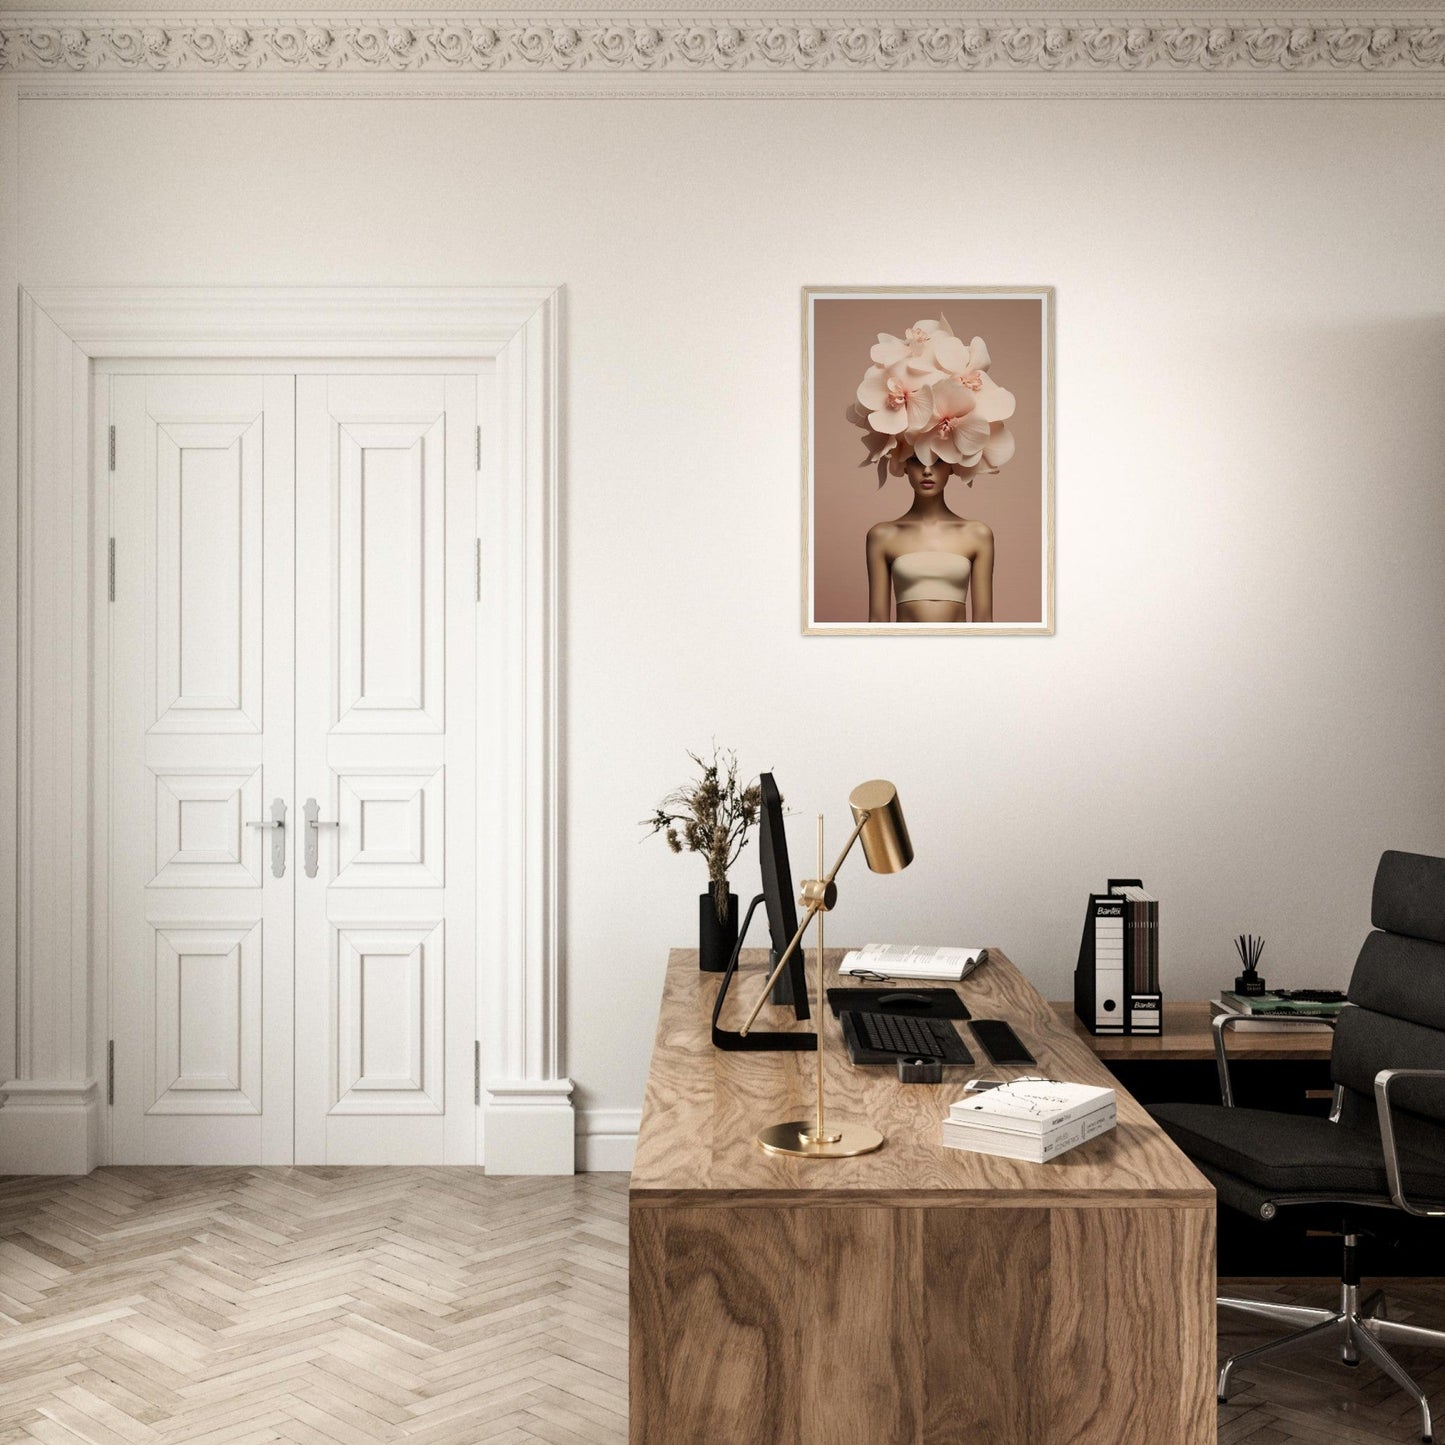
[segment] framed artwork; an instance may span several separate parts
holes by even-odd
[[[1053,287],[876,288],[807,286],[804,290],[803,629],[811,635],[1051,635],[1054,629],[1053,448]]]

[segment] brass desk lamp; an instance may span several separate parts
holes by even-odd
[[[874,873],[895,873],[907,867],[913,859],[913,849],[894,785],[882,779],[858,784],[848,800],[856,825],[829,873],[803,882],[799,902],[806,910],[799,927],[779,959],[740,1033],[746,1036],[787,963],[799,946],[810,923],[817,918],[816,953],[817,992],[816,1113],[814,1120],[794,1120],[768,1126],[756,1136],[761,1147],[770,1153],[823,1158],[851,1157],[878,1150],[884,1141],[882,1134],[867,1124],[825,1122],[822,1031],[827,1014],[824,981],[824,916],[837,902],[836,876],[855,843],[861,840],[867,864]],[[823,817],[819,814],[817,826],[817,865],[821,875],[824,864]]]

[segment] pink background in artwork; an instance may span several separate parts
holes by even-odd
[[[917,293],[882,299],[841,297],[813,301],[812,371],[813,433],[811,496],[813,519],[814,622],[819,623],[867,623],[869,610],[864,538],[873,523],[902,515],[913,502],[907,478],[889,476],[880,491],[874,467],[859,467],[865,456],[861,430],[844,419],[880,331],[898,335],[918,321],[945,315],[954,332],[966,340],[982,335],[992,358],[990,377],[1015,395],[1018,408],[1009,422],[1018,449],[997,475],[975,477],[972,488],[961,478],[951,478],[945,495],[949,507],[960,515],[987,523],[995,534],[994,623],[1042,622],[1043,440],[1042,299],[956,298]]]

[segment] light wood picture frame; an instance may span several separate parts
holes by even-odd
[[[1046,636],[1054,633],[1054,287],[1046,286],[901,287],[805,286],[802,292],[803,371],[802,614],[805,635]]]

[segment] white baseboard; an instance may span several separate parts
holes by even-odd
[[[584,1172],[628,1172],[632,1168],[640,1123],[640,1110],[591,1109],[579,1111],[577,1120],[576,1161],[578,1170]]]
[[[494,1081],[487,1083],[484,1125],[486,1172],[497,1175],[542,1174],[572,1174],[576,1168],[575,1113],[571,1100],[572,1083],[567,1079],[540,1081]]]
[[[13,1080],[0,1085],[0,1175],[68,1175],[89,1173],[98,1164],[101,1121],[100,1091],[96,1080],[71,1081]]]

